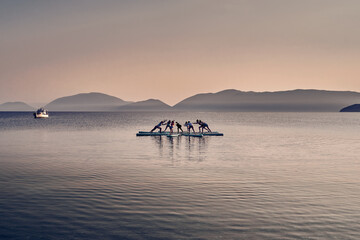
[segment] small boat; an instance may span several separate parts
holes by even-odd
[[[38,109],[34,114],[33,112],[34,118],[48,118],[49,116],[48,111],[43,108]]]

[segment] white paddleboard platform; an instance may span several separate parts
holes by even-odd
[[[215,132],[203,132],[202,134],[205,136],[224,136],[224,134],[223,133]]]
[[[138,136],[165,136],[172,137],[185,136],[194,137],[213,136],[221,136],[225,135],[223,133],[215,132],[211,132],[197,133],[199,132],[194,133],[190,133],[186,132],[178,133],[177,132],[170,134],[170,132],[152,132],[140,131],[135,135]]]
[[[197,137],[201,138],[202,136],[203,138],[203,134],[195,133],[182,133],[182,136]]]
[[[140,132],[135,135],[138,136],[165,136],[171,134],[168,132],[152,132],[138,131]]]
[[[175,133],[166,135],[168,137],[178,137],[182,135],[178,133]]]

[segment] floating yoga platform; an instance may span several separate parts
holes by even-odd
[[[168,137],[178,137],[182,135],[179,133],[174,133],[166,135]]]
[[[204,136],[203,134],[199,133],[189,133],[186,132],[182,133],[182,136],[196,137],[200,137],[200,138]]]
[[[213,136],[221,136],[225,135],[223,133],[215,132],[210,132],[198,133],[200,132],[193,133],[183,132],[179,133],[175,132],[171,134],[169,133],[171,132],[152,132],[140,131],[135,135],[138,136],[165,136],[172,137],[185,136],[194,137]]]
[[[203,132],[202,134],[205,136],[223,136],[224,134],[223,133],[215,132]]]
[[[135,135],[138,136],[165,136],[171,134],[168,132],[152,132],[138,131],[140,132]]]

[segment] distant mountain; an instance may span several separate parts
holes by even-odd
[[[50,111],[113,111],[119,106],[125,105],[129,103],[117,97],[110,96],[102,93],[91,92],[93,93],[83,93],[71,96],[59,98],[51,102],[44,107]]]
[[[340,112],[360,112],[360,104],[354,104],[352,105],[351,105],[347,107],[341,109]]]
[[[356,92],[344,91],[307,90],[298,90],[271,92],[244,92],[236,90],[226,90],[216,93],[197,94],[182,101],[175,105],[173,109],[187,111],[251,111],[260,112],[264,111],[275,112],[337,112],[344,106],[360,101],[360,93]]]
[[[133,103],[128,104],[117,108],[118,111],[170,111],[173,109],[170,106],[159,100],[155,99],[148,99],[150,100],[141,101]]]
[[[23,102],[7,102],[0,105],[0,111],[34,111],[35,109],[27,104]]]
[[[135,102],[128,102],[116,97],[107,95],[102,93],[85,93],[59,98],[51,102],[44,107],[50,111],[172,111],[176,110],[185,111],[218,111],[261,112],[329,112],[347,111],[354,109],[358,109],[358,104],[342,109],[345,106],[351,105],[355,102],[360,102],[360,92],[342,91],[308,90],[297,90],[270,92],[245,92],[231,89],[215,93],[209,93],[197,94],[182,101],[172,107],[159,100],[151,99],[145,101]],[[5,103],[0,105],[0,111],[34,111],[35,109],[25,103],[19,102],[14,102],[10,103]]]

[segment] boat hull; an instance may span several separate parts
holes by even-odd
[[[50,116],[48,114],[44,115],[46,114],[38,114],[34,113],[34,118],[47,118]]]

